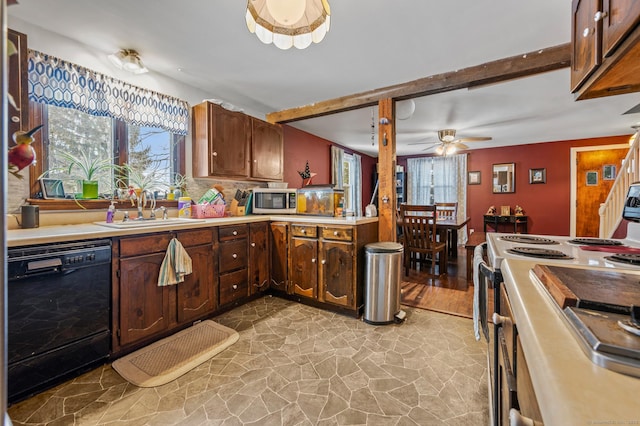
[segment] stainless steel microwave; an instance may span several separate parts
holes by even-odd
[[[255,214],[296,214],[296,201],[297,193],[296,189],[268,188],[254,188],[252,200],[253,200],[252,211]]]

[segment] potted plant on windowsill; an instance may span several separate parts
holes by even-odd
[[[63,167],[57,168],[47,171],[43,175],[49,175],[56,172],[63,172],[71,179],[81,182],[82,188],[81,199],[97,199],[99,196],[99,186],[98,181],[105,171],[117,170],[117,166],[113,163],[111,158],[94,158],[88,155],[83,151],[76,155],[63,151],[61,151],[56,154],[67,164]]]

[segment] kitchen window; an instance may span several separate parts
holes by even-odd
[[[184,174],[184,137],[160,128],[128,124],[123,121],[107,117],[94,116],[78,110],[31,102],[31,111],[38,111],[35,115],[42,118],[41,123],[45,125],[42,130],[40,152],[36,154],[40,161],[35,165],[34,175],[39,176],[46,172],[47,177],[63,180],[66,194],[81,193],[80,184],[73,179],[69,180],[65,169],[68,164],[59,153],[64,152],[76,155],[83,152],[92,158],[112,158],[113,164],[118,165],[128,164],[145,173],[156,173],[160,178],[160,185],[155,189],[163,196],[165,190],[175,182],[176,174]],[[104,170],[98,177],[101,198],[109,198],[115,193],[117,177],[112,170]],[[31,198],[40,198],[40,189],[37,184]]]
[[[65,175],[64,168],[66,160],[61,153],[76,155],[83,153],[92,158],[111,159],[114,165],[128,165],[142,176],[154,175],[154,185],[145,189],[157,190],[160,195],[184,173],[184,138],[188,131],[189,115],[189,105],[182,100],[132,85],[97,72],[37,51],[28,50],[28,85],[31,127],[43,124],[43,128],[36,136],[34,147],[38,161],[30,173],[31,197],[38,198],[40,189],[37,179],[46,172],[48,177],[62,179]],[[99,190],[103,198],[110,198],[115,192],[117,179],[126,182],[127,176],[114,176],[112,169],[103,171],[99,178]],[[75,182],[65,183],[65,193],[79,193]],[[89,205],[101,208],[103,203],[92,201]],[[68,205],[76,204],[74,200],[67,200]]]

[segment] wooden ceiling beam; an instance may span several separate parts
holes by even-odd
[[[387,99],[400,100],[426,96],[449,91],[497,83],[559,69],[569,67],[571,63],[571,43],[559,45],[450,72],[434,75],[404,83],[319,102],[312,104],[271,113],[266,115],[266,121],[273,123],[286,123],[377,105],[380,100]]]

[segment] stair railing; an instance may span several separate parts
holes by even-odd
[[[622,213],[628,190],[631,183],[640,181],[639,158],[640,160],[640,137],[637,131],[633,136],[633,141],[630,147],[629,151],[622,164],[621,169],[616,178],[609,194],[605,201],[601,204],[599,209],[600,221],[599,234],[600,238],[611,238],[622,221]]]

